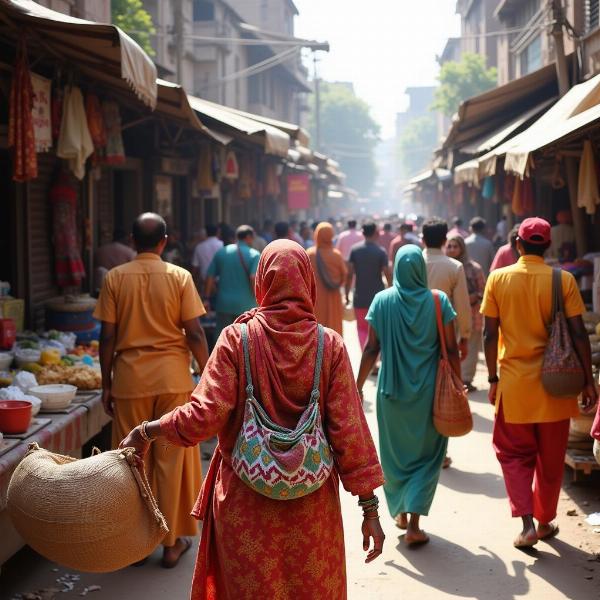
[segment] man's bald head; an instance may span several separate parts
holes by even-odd
[[[148,212],[142,214],[137,217],[133,224],[132,231],[132,236],[137,252],[155,252],[160,253],[161,248],[158,247],[163,245],[166,240],[167,228],[165,220],[159,214]]]

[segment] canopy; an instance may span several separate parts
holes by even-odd
[[[440,168],[434,169],[429,169],[417,175],[409,180],[409,184],[413,185],[417,185],[425,183],[431,180],[437,180],[442,182],[449,180],[452,176],[451,172],[448,170]]]
[[[459,165],[454,170],[454,183],[458,185],[463,183],[467,183],[471,185],[479,186],[479,163],[475,158]]]
[[[224,145],[229,144],[233,138],[227,135],[213,130],[207,127],[201,122],[196,113],[191,107],[185,90],[178,84],[159,79],[157,81],[157,104],[156,111],[182,123],[191,128],[202,132]]]
[[[39,44],[51,56],[72,61],[78,69],[96,80],[131,88],[142,102],[154,109],[157,101],[157,72],[154,63],[135,41],[116,26],[108,24],[101,24],[72,17],[46,8],[30,0],[3,0],[0,4],[0,20],[19,29],[19,35],[28,34],[32,41]]]
[[[257,142],[262,144],[267,154],[283,157],[287,157],[290,146],[290,136],[282,130],[255,119],[244,116],[222,106],[194,96],[188,96],[190,105],[201,117],[205,117],[234,131],[245,136],[256,137]]]
[[[518,175],[522,178],[529,174],[530,158],[532,153],[593,122],[600,117],[600,74],[586,82],[575,86],[526,130],[479,159],[480,169],[480,175],[491,175],[495,173],[497,159],[505,154],[504,170]]]

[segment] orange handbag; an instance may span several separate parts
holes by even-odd
[[[459,437],[467,434],[473,429],[473,420],[463,383],[453,370],[448,360],[447,350],[442,315],[440,298],[437,291],[432,291],[435,305],[437,325],[441,351],[436,380],[435,394],[433,408],[433,420],[436,430],[442,435],[448,437]]]

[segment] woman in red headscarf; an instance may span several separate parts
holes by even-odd
[[[340,289],[346,280],[347,270],[346,264],[340,252],[333,247],[334,230],[331,224],[327,222],[322,222],[317,227],[314,235],[315,245],[307,250],[315,276],[317,287],[317,297],[315,305],[315,315],[319,323],[336,331],[341,335],[343,334],[343,305]]]
[[[293,429],[308,404],[317,349],[317,322],[314,314],[316,283],[307,254],[297,243],[281,239],[268,245],[261,257],[256,276],[256,297],[259,305],[223,331],[190,402],[155,421],[135,428],[121,444],[135,447],[143,457],[150,443],[143,439],[163,436],[174,445],[191,446],[217,435],[219,442],[193,514],[203,521],[202,537],[192,587],[192,600],[276,598],[284,600],[341,600],[346,598],[345,554],[338,482],[364,502],[373,497],[373,490],[383,484],[383,475],[359,399],[350,362],[340,335],[326,328],[319,401],[325,431],[335,459],[335,469],[321,488],[305,497],[284,501],[268,499],[247,486],[231,468],[231,455],[244,418],[245,398],[244,358],[240,323],[248,323],[251,373],[260,403],[275,423]],[[378,519],[364,518],[362,528],[366,550],[372,537],[374,544],[366,559],[368,563],[380,554],[384,538]]]

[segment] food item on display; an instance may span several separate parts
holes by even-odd
[[[92,368],[84,366],[73,366],[51,365],[43,367],[37,378],[39,385],[56,384],[67,384],[75,386],[81,390],[93,390],[101,388],[101,376],[100,372]]]
[[[40,361],[42,365],[60,364],[61,360],[61,354],[60,350],[56,348],[51,348],[50,347],[42,349]]]
[[[22,366],[22,370],[30,372],[34,374],[34,375],[39,373],[41,372],[43,368],[40,364],[36,363],[27,363]]]
[[[12,363],[14,358],[12,354],[8,352],[0,352],[0,370],[5,370],[9,368]]]
[[[600,314],[592,312],[585,312],[582,316],[584,323],[591,323],[595,326],[599,324],[600,324]]]
[[[13,381],[13,374],[7,371],[0,371],[0,387],[10,386],[11,385]]]
[[[41,400],[43,408],[47,410],[63,409],[68,407],[74,399],[77,392],[77,387],[65,384],[52,384],[50,385],[42,385],[32,388],[29,392]]]

